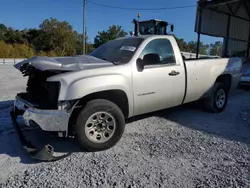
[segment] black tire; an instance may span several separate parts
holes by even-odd
[[[76,138],[81,148],[86,151],[99,151],[108,149],[114,146],[121,138],[124,132],[125,126],[125,119],[123,114],[121,110],[117,105],[110,101],[102,99],[98,99],[90,101],[89,101],[82,110],[79,115],[76,122]],[[115,129],[112,136],[107,141],[102,143],[98,143],[91,141],[88,137],[85,132],[85,126],[87,126],[86,123],[91,116],[96,113],[101,112],[99,111],[106,112],[112,115],[116,124]]]
[[[228,92],[229,92],[225,84],[218,82],[216,82],[212,90],[211,95],[207,98],[204,99],[203,103],[206,111],[213,113],[219,113],[223,111],[227,105],[228,99]],[[220,90],[221,90],[225,93],[225,97],[224,104],[220,106],[221,105],[218,105],[216,101],[217,101],[217,95]]]

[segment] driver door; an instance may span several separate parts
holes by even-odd
[[[179,105],[181,104],[184,96],[185,88],[185,74],[184,67],[180,65],[180,62],[176,61],[175,54],[170,41],[166,38],[157,38],[159,39],[154,39],[149,42],[141,53],[140,57],[143,61],[143,57],[147,54],[151,54],[152,53],[160,55],[160,62],[151,62],[144,67],[142,71],[135,69],[133,72],[133,78],[134,100],[134,115],[137,115],[159,110]],[[178,74],[171,74],[175,71]]]

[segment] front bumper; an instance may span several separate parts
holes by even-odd
[[[66,110],[45,110],[37,109],[35,105],[28,102],[24,100],[17,96],[14,105],[14,109],[19,109],[17,110],[23,111],[23,118],[26,126],[39,126],[42,130],[46,131],[50,131],[67,132],[68,128],[68,124],[70,116],[70,112],[69,114]]]
[[[43,147],[44,148],[38,149],[29,142],[25,137],[17,121],[17,117],[19,116],[23,116],[25,121],[28,126],[31,124],[31,121],[42,123],[39,126],[44,129],[46,129],[51,130],[50,126],[43,124],[46,123],[54,125],[52,124],[59,118],[49,118],[53,113],[46,116],[46,113],[35,108],[34,109],[34,105],[28,103],[17,97],[15,101],[14,106],[10,113],[11,119],[16,132],[21,143],[24,149],[30,154],[31,158],[42,161],[54,161],[59,160],[66,157],[70,155],[72,153],[68,153],[60,156],[54,156],[54,148],[50,145],[48,144]],[[62,121],[57,121],[56,124],[57,126]],[[62,114],[63,118],[64,117],[68,115]],[[60,116],[59,112],[56,116],[60,117]],[[50,120],[55,120],[51,123]],[[63,131],[64,128],[59,129]],[[53,130],[56,128],[52,129]]]

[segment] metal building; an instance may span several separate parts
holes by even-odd
[[[224,57],[232,56],[245,57],[250,57],[250,0],[198,0],[195,29],[198,34],[198,45],[199,43],[201,34],[218,37],[223,37],[223,48],[221,56]],[[197,47],[197,55],[199,51],[199,44]]]

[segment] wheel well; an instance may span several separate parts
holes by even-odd
[[[222,83],[226,85],[228,92],[231,88],[231,86],[232,78],[230,74],[223,74],[225,75],[220,75],[216,80],[216,82],[218,82]]]
[[[69,134],[73,134],[75,122],[79,113],[80,113],[81,109],[85,106],[87,102],[96,99],[105,99],[110,101],[114,103],[120,108],[123,113],[125,118],[127,118],[129,114],[129,107],[128,100],[127,96],[125,92],[121,90],[105,90],[107,91],[96,92],[83,97],[84,98],[79,99],[77,104],[75,108],[73,109],[69,122]]]

